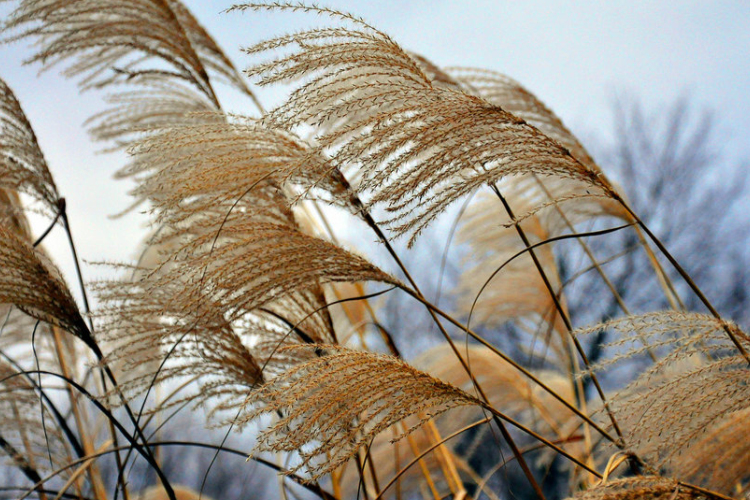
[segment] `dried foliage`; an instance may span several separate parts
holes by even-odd
[[[621,339],[610,344],[610,347],[631,345],[630,349],[598,366],[599,370],[619,360],[646,352],[643,341],[650,343],[650,349],[664,350],[663,355],[634,381],[611,399],[611,404],[625,432],[625,439],[632,451],[656,467],[671,469],[674,461],[680,461],[680,455],[695,453],[703,448],[695,447],[702,437],[723,417],[747,409],[750,398],[750,373],[746,359],[737,353],[733,343],[726,337],[725,326],[733,331],[745,348],[750,345],[750,338],[736,326],[710,316],[693,313],[666,311],[624,318],[583,330],[579,334],[589,333],[601,329],[612,329],[626,333]]]
[[[695,484],[699,484],[718,492],[732,496],[740,488],[747,492],[748,482],[748,470],[750,470],[750,441],[746,435],[750,427],[750,407],[719,417],[712,427],[692,443],[691,448],[695,452],[683,453],[676,457],[672,463],[672,473],[678,477],[683,477]],[[706,466],[709,459],[710,465]]]
[[[317,185],[336,195],[341,194],[342,186],[335,183],[330,175],[333,167],[307,144],[292,134],[279,129],[269,129],[253,119],[239,116],[227,116],[217,113],[204,115],[200,124],[189,123],[169,128],[139,143],[132,150],[135,160],[118,174],[123,177],[135,177],[139,185],[133,192],[134,196],[149,200],[164,218],[186,217],[183,200],[200,198],[202,203],[192,202],[194,212],[202,212],[221,202],[236,202],[270,184],[310,187]],[[279,194],[282,203],[285,195]]]
[[[488,350],[479,346],[473,345],[461,350],[475,380],[489,395],[489,403],[526,422],[536,422],[536,430],[549,437],[563,439],[570,436],[569,430],[564,429],[575,417],[571,411],[523,374]],[[415,366],[469,393],[476,391],[472,379],[456,358],[449,345],[443,344],[427,351],[414,361]],[[559,373],[552,370],[537,370],[534,374],[568,402],[573,403],[575,398],[568,381]],[[480,419],[483,413],[463,411],[463,416],[459,418],[449,415],[439,423],[442,434],[446,435]]]
[[[111,360],[127,373],[139,367],[139,374],[124,387],[134,395],[143,394],[154,383],[180,377],[201,379],[201,392],[184,398],[200,403],[210,400],[215,412],[240,406],[247,390],[299,360],[277,351],[282,344],[302,342],[334,342],[335,335],[321,287],[325,283],[373,280],[396,284],[396,280],[359,257],[323,240],[300,232],[278,189],[265,180],[246,197],[233,202],[225,193],[235,187],[232,183],[216,184],[216,198],[204,192],[193,198],[192,204],[201,207],[193,216],[178,215],[185,205],[163,210],[163,214],[178,213],[151,243],[165,252],[153,268],[136,270],[139,277],[133,280],[100,284],[99,296],[106,306],[99,311],[106,326],[104,338],[118,347]],[[196,153],[192,166],[210,165],[210,151],[207,157]],[[167,367],[160,367],[164,358],[170,358]]]
[[[161,410],[183,402],[183,397],[199,404],[214,397],[216,405],[227,398],[241,401],[247,390],[263,379],[261,368],[252,353],[235,332],[230,323],[223,318],[218,307],[204,307],[194,311],[166,306],[165,293],[175,293],[177,290],[152,290],[146,293],[134,284],[109,287],[102,297],[105,304],[117,301],[117,306],[100,308],[101,318],[109,321],[101,336],[115,348],[105,361],[118,367],[118,372],[124,375],[121,379],[121,389],[133,397],[142,395],[156,384],[172,379],[202,380],[201,389],[173,400]],[[124,315],[128,315],[128,322],[119,319]],[[115,398],[110,399],[114,404],[122,403]],[[165,366],[161,366],[165,359],[170,362]]]
[[[218,234],[212,224],[207,228],[198,227],[193,239],[184,244],[172,257],[176,265],[162,275],[153,273],[153,288],[165,288],[176,282],[183,286],[183,293],[174,299],[187,311],[197,309],[207,295],[222,303],[233,319],[289,294],[315,289],[319,284],[340,281],[378,281],[395,284],[396,280],[378,269],[364,259],[323,240],[303,234],[294,228],[284,225],[252,221],[240,216],[231,216]]]
[[[455,291],[458,297],[457,310],[463,316],[470,317],[471,323],[495,327],[514,320],[530,326],[532,333],[543,333],[548,329],[557,333],[544,343],[551,347],[558,361],[564,360],[566,329],[555,309],[555,305],[533,260],[528,252],[521,253],[526,248],[514,228],[506,228],[498,222],[498,215],[504,208],[495,194],[483,193],[465,212],[457,240],[468,245],[470,249],[464,264],[465,270],[460,277]],[[554,290],[562,290],[551,245],[535,248],[535,254],[543,268]],[[533,216],[525,219],[521,225],[531,244],[547,240],[550,236],[539,217]]]
[[[617,480],[602,484],[573,496],[576,500],[692,500],[706,497],[701,494],[682,486],[671,480],[654,476],[645,476]]]
[[[576,434],[579,426],[573,413],[521,373],[488,350],[472,344],[469,348],[459,347],[476,380],[489,396],[489,404],[524,422],[534,422],[536,430],[549,439],[565,440]],[[377,472],[377,478],[392,478],[398,471],[398,465],[405,466],[422,452],[434,447],[436,434],[425,428],[411,434],[407,442],[400,442],[395,447],[392,439],[419,422],[419,416],[413,416],[376,436],[369,448],[369,454]],[[448,344],[444,343],[426,351],[412,362],[415,367],[470,394],[476,394],[476,389],[469,375],[458,360]],[[490,443],[495,444],[495,437],[487,425],[475,427],[471,440],[460,434],[443,445],[457,459],[463,484],[477,486],[481,476],[468,465],[481,459]],[[402,491],[415,491],[424,482],[426,469],[441,496],[451,493],[451,485],[444,475],[446,464],[443,451],[437,450],[426,454],[420,463],[401,476],[400,485]],[[479,406],[465,406],[436,417],[434,423],[438,435],[446,437],[488,417]],[[571,403],[575,399],[568,380],[552,370],[539,370],[534,374]],[[355,497],[359,486],[359,475],[354,464],[349,464],[342,479],[345,493],[342,498]],[[585,451],[577,438],[566,449],[577,456],[585,457]],[[392,487],[384,497],[397,498],[397,488]]]
[[[41,62],[46,67],[67,62],[65,75],[79,78],[83,89],[100,88],[114,89],[113,107],[93,118],[93,134],[100,139],[117,140],[127,144],[135,137],[134,132],[154,131],[169,125],[184,123],[186,113],[214,111],[220,107],[211,78],[225,82],[254,99],[253,95],[230,61],[188,10],[177,0],[74,0],[23,0],[3,24],[9,40],[33,37],[38,41],[39,49],[26,63]]]
[[[496,71],[476,68],[466,68],[456,67],[446,69],[447,74],[466,89],[499,106],[529,123],[551,138],[567,148],[574,157],[592,171],[599,171],[599,168],[584,147],[555,114],[548,108],[534,95],[513,79]]]
[[[275,37],[246,48],[248,55],[270,57],[246,71],[261,84],[294,83],[289,99],[257,119],[223,111],[213,86],[220,82],[254,100],[254,95],[216,43],[178,0],[20,0],[4,25],[7,40],[33,38],[39,44],[29,62],[66,65],[65,75],[77,77],[84,89],[110,89],[113,107],[92,118],[94,136],[128,146],[132,159],[117,175],[135,180],[135,203],[147,202],[155,225],[137,264],[118,264],[122,278],[97,283],[96,339],[53,263],[33,246],[20,195],[29,195],[63,217],[72,244],[63,203],[28,121],[6,84],[0,80],[0,332],[0,413],[7,421],[0,430],[0,447],[30,482],[40,482],[39,471],[72,464],[71,451],[83,458],[60,491],[75,487],[78,497],[109,498],[99,469],[88,459],[101,449],[106,455],[122,436],[165,481],[139,498],[194,498],[192,490],[171,488],[151,450],[147,418],[136,417],[135,403],[147,414],[202,405],[210,424],[247,431],[259,423],[254,460],[277,469],[324,500],[354,496],[433,497],[495,496],[499,481],[514,484],[513,459],[532,491],[542,498],[545,479],[558,473],[555,495],[577,491],[580,500],[723,498],[747,492],[750,371],[742,350],[750,350],[750,337],[720,316],[672,311],[627,315],[572,333],[554,237],[580,237],[576,229],[601,217],[614,217],[647,228],[631,213],[599,166],[558,117],[520,84],[501,74],[483,70],[438,67],[424,57],[404,51],[392,38],[355,16],[327,8],[282,2],[244,4],[229,10],[298,12],[325,17],[325,27]],[[457,274],[456,309],[467,325],[432,304],[380,228],[412,242],[457,200],[467,200],[457,239],[470,251]],[[398,351],[404,341],[418,343],[428,333],[404,321],[384,322],[375,302],[365,301],[365,281],[402,289],[418,308],[426,305],[445,342],[408,365]],[[409,285],[339,243],[320,201],[363,218]],[[620,363],[632,366],[647,355],[654,359],[637,379],[612,394],[603,393],[597,376],[616,374]],[[497,347],[470,328],[494,331],[511,321],[535,337],[505,354],[506,338]],[[112,441],[101,442],[76,392],[85,390],[111,425]],[[107,387],[82,375],[91,358],[60,339],[59,327],[84,341],[98,361]],[[70,415],[58,411],[40,383],[65,381]],[[34,368],[14,364],[7,352],[25,354],[38,326],[46,343],[32,341]],[[655,236],[651,238],[711,312],[714,308]],[[453,344],[448,322],[479,343]],[[114,460],[124,477],[130,469],[130,454]],[[615,339],[601,347],[596,340],[573,345],[588,335]],[[52,416],[51,432],[39,431],[40,418]],[[588,380],[596,383],[598,400],[589,402]],[[661,474],[611,480],[626,469],[633,474]],[[60,374],[30,376],[36,365]],[[668,294],[675,289],[656,265]],[[586,247],[591,260],[607,284],[606,274]],[[280,454],[277,462],[263,460],[269,453]]]
[[[366,445],[381,432],[411,415],[428,412],[416,425],[421,425],[428,419],[457,406],[470,405],[482,405],[480,401],[460,390],[410,366],[397,358],[366,352],[355,351],[332,345],[289,347],[284,349],[303,350],[314,357],[305,363],[293,367],[249,396],[248,404],[263,404],[258,409],[243,416],[239,422],[247,422],[263,414],[280,412],[283,417],[259,436],[258,451],[283,451],[300,453],[301,461],[292,467],[292,471],[304,469],[315,479],[332,471],[354,455],[359,447]],[[414,430],[413,427],[399,434],[396,439]]]
[[[25,216],[22,203],[18,194],[13,190],[0,189],[0,225],[3,225],[23,239],[31,241],[31,229],[27,219]]]
[[[0,303],[12,304],[36,319],[61,327],[84,341],[88,345],[93,345],[94,341],[81,315],[75,302],[59,274],[48,260],[29,243],[21,239],[8,229],[0,225],[0,262],[4,270],[0,275]]]
[[[3,419],[3,425],[0,429],[0,450],[7,455],[12,465],[25,469],[29,473],[48,472],[65,465],[71,460],[69,446],[62,435],[55,426],[45,426],[44,417],[51,418],[46,408],[40,406],[38,397],[28,375],[19,371],[3,360],[0,363],[0,414]]]
[[[1,204],[3,214],[11,207],[16,210],[20,207],[13,192],[22,192],[30,195],[45,204],[47,209],[56,212],[58,208],[59,195],[55,184],[31,126],[18,101],[6,83],[0,78],[0,189],[0,201],[8,199]],[[19,228],[23,225],[11,211],[7,216],[16,220],[11,224]]]
[[[251,54],[287,49],[290,53],[246,70],[250,76],[258,77],[260,85],[308,79],[290,95],[287,102],[265,115],[264,122],[272,126],[290,129],[301,124],[317,127],[319,147],[330,155],[334,165],[342,171],[349,171],[358,179],[358,191],[366,197],[368,206],[383,206],[389,215],[383,222],[397,234],[411,234],[411,241],[451,203],[485,184],[496,182],[504,177],[524,173],[575,179],[607,191],[598,174],[586,168],[563,147],[521,119],[483,99],[433,83],[416,61],[388,36],[356,18],[333,10],[283,3],[236,5],[235,10],[265,9],[298,10],[318,13],[350,25],[305,31],[262,42],[245,50]]]

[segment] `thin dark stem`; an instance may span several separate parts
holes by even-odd
[[[124,471],[125,473],[125,466],[119,451],[114,454],[115,456],[116,465],[118,472],[118,477],[117,482],[119,489],[122,493],[125,500],[129,498],[125,482]],[[114,447],[119,447],[119,441],[117,437],[117,433],[112,422],[108,422],[110,433]],[[106,392],[107,385],[104,373],[100,370],[99,372],[103,389]],[[117,500],[117,488],[114,495],[114,500]]]
[[[601,478],[602,476],[599,472],[585,464],[555,444],[514,419],[500,412],[489,405],[484,408],[497,417],[506,421],[523,432],[529,435],[568,459],[595,476]]]
[[[603,437],[611,442],[616,442],[615,438],[612,436],[577,408],[561,396],[527,369],[522,366],[478,334],[459,322],[449,314],[417,295],[414,291],[407,287],[402,287],[401,289],[458,328],[490,350],[502,359],[518,370],[542,389],[549,394],[593,428],[599,432]]]
[[[49,226],[45,230],[33,243],[32,247],[37,247],[48,235],[54,227],[57,222],[60,218],[61,215],[59,211],[58,211],[55,217]]]
[[[434,443],[421,452],[405,466],[399,470],[397,474],[391,478],[374,500],[380,500],[384,494],[392,485],[398,481],[401,476],[428,454],[445,443],[449,440],[463,433],[480,425],[488,423],[491,419],[489,416],[484,419],[477,421],[462,428],[441,439],[439,442]]]
[[[360,492],[362,493],[364,500],[369,500],[369,495],[366,487],[362,488],[365,480],[365,476],[362,463],[360,460],[359,452],[354,461],[356,465],[357,471],[359,477],[357,495],[358,500]]]
[[[40,416],[42,428],[45,440],[50,467],[54,466],[51,454],[51,450],[46,424],[43,399],[39,398],[40,408]],[[33,356],[37,371],[39,371],[40,367],[38,355],[35,344],[37,331],[40,324],[40,320],[37,320],[33,329],[32,334],[31,343]],[[38,374],[37,379],[37,383],[41,392],[42,386],[41,374]]]
[[[154,470],[162,483],[167,493],[171,500],[176,500],[175,494],[169,482],[148,448],[149,444],[145,442],[145,437],[140,433],[141,438],[143,439],[145,444],[141,445],[132,434],[131,435],[106,407],[85,388],[73,380],[60,374],[43,370],[37,370],[24,372],[28,375],[35,374],[51,376],[62,380],[70,385],[90,401],[124,436],[133,448],[140,453],[147,462]],[[0,384],[21,374],[20,373],[15,373],[0,380]],[[171,497],[169,494],[171,490]]]
[[[426,302],[418,286],[397,254],[390,244],[388,239],[354,192],[345,177],[338,170],[333,174],[350,194],[350,201],[384,246],[413,288],[415,293]],[[508,444],[532,487],[539,498],[545,500],[545,497],[541,488],[504,424],[500,419],[494,416],[495,421],[503,437]],[[464,369],[471,379],[473,384],[483,400],[489,404],[489,400],[475,378],[472,372],[437,316],[431,308],[427,307],[428,312],[451,348]]]
[[[371,451],[372,444],[375,438],[373,437],[366,449],[365,457],[365,461],[367,464],[371,474],[372,480],[376,495],[379,495],[381,490],[374,462],[372,458]],[[364,480],[364,476],[362,479]]]
[[[67,206],[65,198],[59,198],[58,203],[58,213],[62,220],[67,235],[73,258],[79,285],[90,331],[90,342],[87,342],[97,358],[103,365],[102,384],[105,391],[107,390],[106,378],[111,379],[115,390],[118,394],[139,438],[144,442],[145,452],[153,458],[149,465],[154,466],[157,474],[164,483],[165,490],[170,500],[176,500],[174,492],[148,447],[147,441],[124,396],[120,390],[113,373],[107,365],[103,363],[105,357],[93,339],[94,327],[91,310],[80,264],[67,213]],[[118,452],[116,457],[119,473],[118,478],[123,494],[127,498],[127,493],[122,475],[124,469]],[[114,444],[117,446],[117,433],[112,425],[114,421],[110,420],[110,430]]]
[[[93,335],[94,331],[95,331],[91,314],[91,310],[85,285],[75,244],[73,238],[72,233],[67,215],[65,198],[60,198],[58,201],[59,215],[63,221],[63,225],[65,229],[71,250],[76,270],[76,273],[82,297],[85,313],[86,311],[90,331]]]
[[[149,445],[153,447],[168,446],[184,446],[211,449],[242,457],[253,461],[268,467],[278,472],[283,473],[295,482],[309,491],[317,495],[324,500],[339,500],[316,484],[307,482],[301,477],[282,468],[274,463],[261,458],[252,456],[246,451],[239,450],[209,443],[205,443],[186,441],[175,441],[155,441]],[[38,480],[32,489],[27,491],[26,497],[29,491],[35,490],[46,482],[60,474],[66,470],[92,459],[123,450],[130,447],[125,446],[121,446],[102,451],[96,452],[74,461]]]
[[[494,419],[504,439],[508,444],[532,487],[537,495],[542,500],[546,500],[541,488],[523,457],[520,453],[518,448],[503,422],[496,415]],[[417,285],[396,253],[385,236],[379,228],[368,212],[364,211],[363,215],[365,219],[381,240],[414,289],[417,295],[423,299],[424,298]],[[483,400],[489,403],[489,400],[485,393],[476,380],[469,366],[463,358],[447,332],[431,308],[428,307],[428,312],[446,340],[447,340],[453,351],[463,368],[471,378],[473,384]]]
[[[0,355],[20,373],[24,375],[29,382],[38,392],[41,399],[46,403],[46,407],[52,414],[65,435],[66,438],[73,448],[78,457],[83,457],[85,453],[78,439],[70,428],[64,416],[46,393],[36,382],[33,377],[29,376],[18,363],[4,352],[0,350]]]
[[[630,223],[612,228],[582,233],[567,234],[546,239],[542,241],[538,242],[519,251],[507,259],[499,266],[495,269],[491,275],[487,278],[474,299],[467,322],[467,327],[470,326],[471,318],[476,305],[481,295],[494,277],[508,265],[517,258],[526,253],[533,251],[533,249],[546,245],[553,242],[569,239],[579,239],[585,237],[604,235],[609,234],[634,225],[634,223]]]
[[[563,308],[561,304],[558,296],[551,284],[547,275],[542,265],[533,249],[529,249],[529,253],[552,299],[556,309],[569,333],[571,338],[578,353],[591,374],[591,379],[612,423],[614,429],[619,438],[620,442],[618,446],[622,447],[624,444],[622,432],[609,405],[603,390],[595,374],[591,370],[591,366],[587,356],[576,336],[572,334],[573,329],[570,319]],[[508,202],[495,185],[490,186],[502,203],[509,216],[514,223],[516,230],[524,244],[528,248],[532,246],[525,232],[519,223],[516,222],[516,218]]]
[[[651,231],[648,227],[632,210],[620,197],[616,198],[631,215],[638,224],[654,243],[663,255],[668,259],[670,263],[680,275],[699,299],[714,317],[721,322],[722,327],[745,360],[750,364],[750,355],[740,342],[735,334],[702,291],[689,275],[663,244]]]
[[[35,484],[34,491],[38,491],[40,493],[40,497],[44,498],[44,494],[39,485],[37,484],[41,482],[41,477],[37,471],[18,450],[1,435],[0,436],[0,447],[12,460],[25,476]]]

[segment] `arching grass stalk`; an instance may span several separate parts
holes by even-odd
[[[659,250],[667,259],[703,304],[715,318],[721,321],[723,329],[742,356],[750,365],[750,355],[740,342],[735,334],[702,291],[694,281],[658,238],[654,235],[648,227],[625,202],[620,196],[615,197],[631,215],[637,223],[655,244]]]
[[[620,441],[624,444],[622,432],[608,403],[603,390],[595,374],[591,371],[591,367],[588,358],[579,341],[572,333],[573,329],[570,319],[564,310],[556,293],[553,289],[551,284],[538,258],[532,248],[529,253],[543,280],[546,287],[565,326],[568,331],[576,349],[584,362],[591,375],[592,381],[612,423],[614,429]],[[515,222],[516,218],[510,206],[497,187],[493,184],[491,187],[501,201],[511,220]],[[515,223],[514,226],[527,249],[531,244],[520,224]],[[583,399],[586,395],[580,395]]]
[[[415,294],[425,300],[416,283],[382,231],[341,174],[338,175],[345,181],[344,186],[351,195],[352,204],[360,210],[360,214],[387,250],[414,289]],[[542,500],[546,500],[541,488],[510,434],[502,421],[496,415],[494,419],[504,439],[508,444],[536,494]],[[469,367],[435,313],[428,307],[428,312],[453,351],[466,372],[470,377],[474,386],[483,400],[489,402],[488,398],[476,380]]]

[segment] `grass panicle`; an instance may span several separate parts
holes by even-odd
[[[29,61],[47,69],[58,65],[85,90],[105,90],[109,104],[87,122],[95,138],[131,155],[116,177],[132,180],[134,205],[144,206],[152,225],[136,262],[116,264],[117,277],[88,284],[83,279],[65,208],[31,125],[7,85],[0,80],[0,322],[0,450],[23,483],[19,497],[109,499],[203,498],[221,454],[244,455],[281,475],[278,498],[298,498],[298,487],[324,500],[400,498],[572,498],[576,500],[726,500],[748,496],[749,336],[721,315],[560,118],[517,81],[490,70],[438,66],[355,15],[321,6],[279,1],[236,5],[230,11],[319,17],[323,26],[273,37],[244,48],[252,63],[246,74],[259,85],[289,84],[289,96],[268,112],[216,42],[179,0],[13,0],[14,8],[3,24],[5,40],[37,42]],[[640,240],[674,310],[649,312],[622,288],[629,277],[612,276],[634,264],[640,233],[628,230],[637,224],[712,315],[684,311],[657,253]],[[60,221],[69,239],[84,302],[83,313],[41,243]],[[177,475],[161,449],[208,448],[214,456],[190,489],[172,483]],[[186,407],[200,408],[209,426],[225,432],[218,445],[193,432],[181,441],[164,438]],[[429,242],[425,228],[456,214],[446,245]],[[55,219],[35,240],[26,214],[35,209]],[[592,244],[621,231],[629,245],[612,255]],[[217,96],[226,90],[242,95],[251,109],[226,110]],[[364,224],[371,233],[347,242],[342,218]],[[409,248],[424,235],[427,249],[445,248],[440,270],[431,255]],[[136,494],[134,475],[150,478],[153,470],[162,483]],[[256,449],[242,451],[230,441],[241,435],[254,437]],[[386,271],[379,258],[387,254],[406,281]],[[440,306],[427,282],[439,272]],[[611,295],[585,291],[597,279]],[[95,313],[88,315],[90,290],[96,291]],[[406,237],[406,249],[390,243],[391,237]]]

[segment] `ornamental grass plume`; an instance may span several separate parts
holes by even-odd
[[[0,447],[22,476],[21,495],[49,498],[204,498],[216,460],[194,477],[193,489],[177,486],[164,449],[180,449],[180,469],[187,469],[187,449],[207,448],[217,455],[239,455],[280,474],[278,498],[451,498],[722,499],[747,497],[750,337],[720,314],[695,282],[630,206],[601,166],[555,114],[517,81],[490,70],[437,66],[354,14],[304,3],[266,2],[237,5],[230,12],[316,15],[323,25],[253,43],[243,51],[252,60],[245,74],[259,85],[290,84],[288,98],[267,112],[245,77],[179,0],[10,0],[15,8],[4,22],[4,39],[36,41],[30,61],[47,69],[58,64],[87,91],[107,91],[108,106],[88,122],[93,137],[130,154],[116,176],[134,181],[132,208],[142,206],[153,224],[136,262],[112,264],[119,276],[87,284],[76,265],[83,309],[40,244],[60,225],[67,234],[74,263],[79,263],[65,208],[32,127],[7,85],[0,80],[0,358]],[[632,313],[612,275],[617,256],[603,255],[584,240],[623,231],[645,252],[622,249],[629,259],[643,258],[653,269],[673,310]],[[461,260],[452,256],[453,230],[447,238],[440,267],[431,256],[422,271],[412,266],[415,242],[434,248],[427,230],[453,217]],[[168,441],[162,432],[185,407],[200,407],[209,427],[222,428],[224,438],[212,444],[194,431]],[[570,308],[578,280],[601,279],[616,305],[600,317]],[[424,283],[424,273],[455,285],[444,308]],[[144,465],[160,482],[135,497],[134,471]],[[49,229],[37,236],[25,216],[32,209],[48,217]],[[219,99],[223,88],[240,95],[246,108],[229,111]],[[684,290],[694,293],[710,314],[682,310]],[[372,232],[348,242],[341,231],[351,222]],[[387,294],[403,303],[401,317],[376,299]],[[659,258],[664,257],[688,286],[672,283]],[[251,436],[256,448],[233,446],[236,436]],[[435,346],[416,358],[404,354],[428,343]],[[96,310],[89,316],[88,291],[96,291]],[[572,258],[565,239],[578,241]],[[74,349],[77,337],[89,350]],[[585,297],[593,306],[605,297]],[[455,279],[441,279],[450,267]]]

